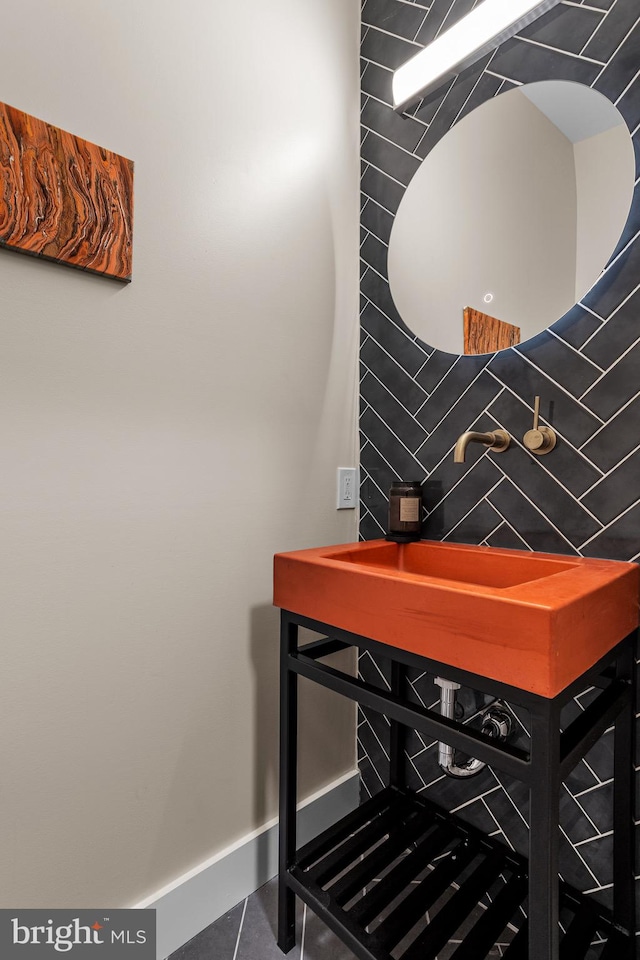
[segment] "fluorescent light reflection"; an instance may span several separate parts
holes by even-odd
[[[561,0],[484,0],[479,5],[398,69],[393,76],[393,91],[394,109],[400,110],[439,85],[442,81],[460,72],[557,4]]]

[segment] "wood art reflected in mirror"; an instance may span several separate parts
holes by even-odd
[[[500,320],[486,313],[467,306],[463,313],[464,355],[472,355],[490,353],[517,345],[521,342],[521,332],[518,326]]]

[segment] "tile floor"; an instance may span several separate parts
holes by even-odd
[[[276,945],[277,885],[275,879],[270,881],[171,955],[170,960],[283,960],[283,955]],[[298,901],[298,922],[297,945],[287,956],[288,960],[356,960],[355,956],[314,914]],[[438,956],[437,960],[450,960],[457,945],[454,940]],[[503,947],[499,944],[495,949],[495,958],[503,956]]]

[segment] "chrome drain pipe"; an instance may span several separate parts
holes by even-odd
[[[446,774],[454,778],[467,778],[478,774],[485,768],[486,762],[471,757],[462,764],[456,764],[454,747],[441,741],[438,744],[438,763]],[[500,701],[496,701],[483,711],[482,732],[491,738],[506,741],[511,730],[511,719]],[[462,685],[436,676],[434,683],[441,688],[440,705],[440,715],[454,721],[457,696],[456,693]]]

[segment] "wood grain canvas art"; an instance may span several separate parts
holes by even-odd
[[[132,266],[133,191],[133,163],[128,159],[0,102],[0,245],[11,249],[124,281],[130,281]]]

